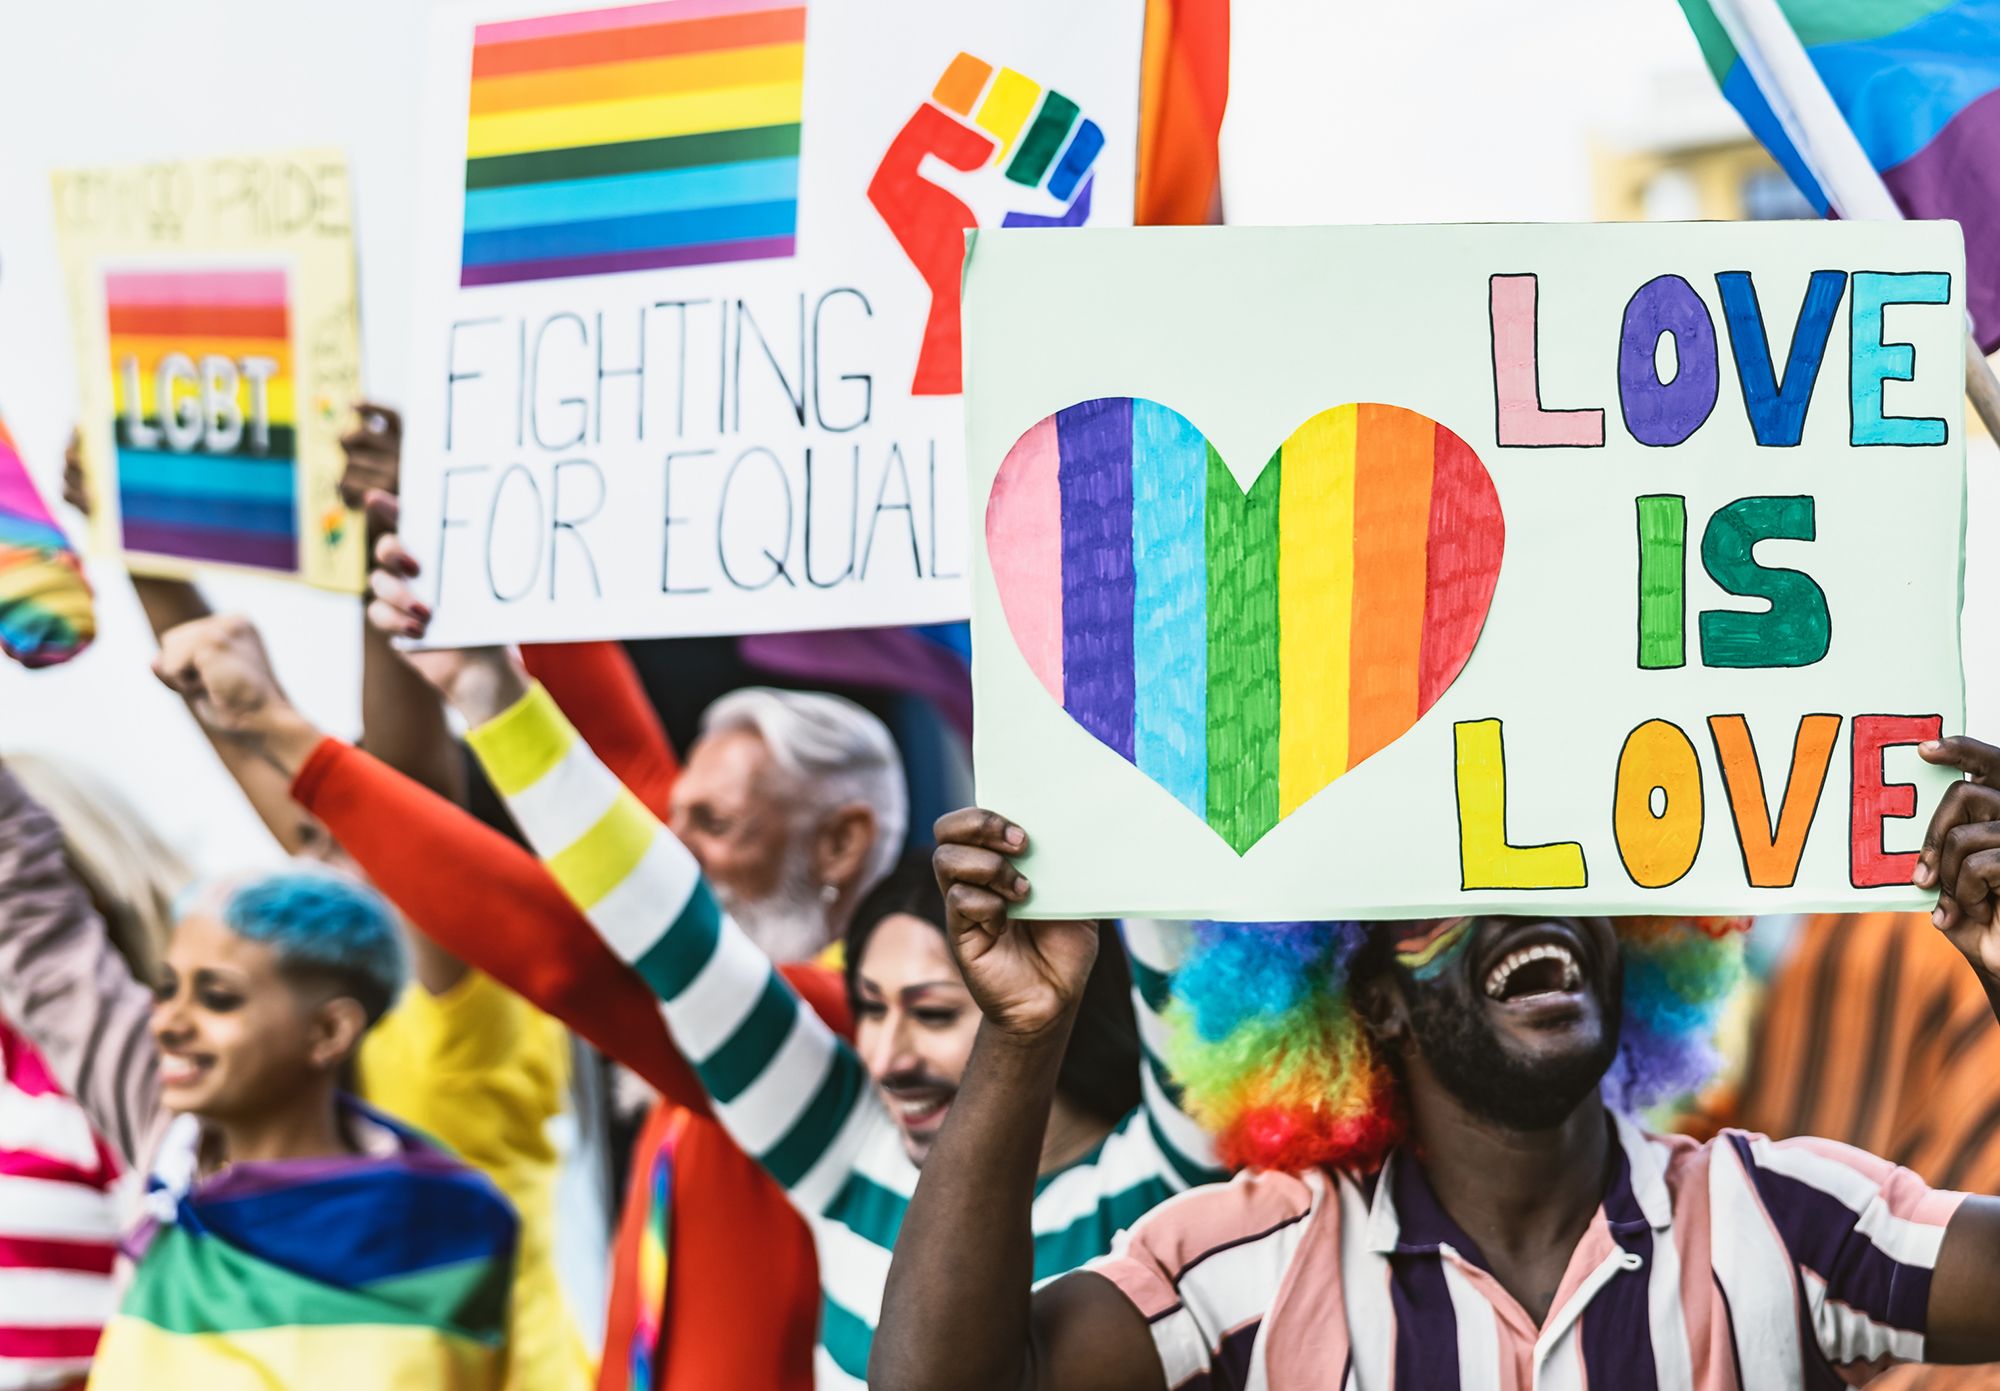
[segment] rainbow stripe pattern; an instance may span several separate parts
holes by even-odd
[[[653,1159],[648,1178],[648,1205],[637,1251],[636,1292],[626,1391],[655,1391],[664,1370],[659,1364],[669,1279],[675,1158],[689,1113],[677,1109]]]
[[[1283,442],[1246,494],[1201,432],[1181,414],[1148,399],[1119,397],[1080,402],[1038,422],[1014,444],[996,478],[985,515],[988,550],[1006,621],[1036,678],[1087,731],[1172,795],[1241,854],[1320,790],[1407,731],[1444,693],[1471,655],[1496,585],[1505,532],[1496,492],[1483,464],[1459,436],[1424,415],[1391,404],[1342,404],[1311,417]]]
[[[662,0],[649,3],[480,25],[474,33],[460,284],[472,286],[792,256],[795,252],[806,8],[796,0]]]
[[[1808,57],[1900,208],[1911,219],[1958,219],[1966,229],[1967,299],[1980,347],[1989,353],[2000,347],[2000,168],[1993,151],[2000,147],[2000,0],[1778,0]],[[1679,0],[1721,91],[1815,207],[1825,214],[1829,200],[1787,133],[1749,63],[1738,52],[1708,0]]]
[[[175,1216],[146,1239],[133,1282],[100,1346],[91,1384],[102,1391],[148,1391],[163,1387],[285,1387],[289,1391],[351,1391],[379,1387],[449,1387],[464,1391],[501,1391],[517,1227],[512,1208],[488,1180],[377,1115],[364,1114],[395,1133],[403,1148],[389,1157],[241,1163],[173,1198]],[[154,1180],[154,1200],[170,1197]]]
[[[1032,188],[1047,178],[1047,192],[1065,203],[1075,195],[1106,142],[1100,127],[1090,118],[1080,120],[1078,104],[1058,91],[1047,90],[1014,69],[994,66],[970,53],[959,53],[945,71],[931,94],[939,105],[965,118],[992,138],[995,148],[993,163],[1004,164],[1007,179]],[[1010,217],[1004,225],[1024,225],[1055,220]]]
[[[29,668],[55,665],[74,657],[95,637],[94,605],[77,556],[36,490],[4,421],[0,421],[0,649]]]
[[[294,573],[300,562],[295,376],[287,272],[274,268],[109,272],[105,280],[114,397],[118,500],[122,545],[128,551]]]

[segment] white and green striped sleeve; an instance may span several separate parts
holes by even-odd
[[[633,967],[659,998],[676,1044],[691,1063],[730,1133],[807,1211],[818,1211],[839,1190],[876,1113],[853,1050],[796,995],[771,961],[719,907],[693,856],[595,756],[539,683],[513,707],[467,736],[486,773],[550,873],[616,955]]]
[[[1134,1008],[1142,1050],[1142,1097],[1148,1125],[1166,1163],[1165,1179],[1175,1190],[1227,1178],[1216,1158],[1211,1136],[1180,1107],[1181,1091],[1171,1078],[1164,1060],[1166,1027],[1162,1016],[1170,998],[1171,976],[1188,953],[1193,930],[1191,923],[1130,918],[1123,923],[1123,935],[1131,965]]]

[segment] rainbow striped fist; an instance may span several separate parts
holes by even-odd
[[[959,319],[963,231],[980,225],[976,212],[961,199],[923,177],[920,169],[927,154],[963,172],[1004,171],[1004,179],[1060,207],[1056,212],[1010,211],[1003,214],[1002,226],[1081,226],[1090,218],[1092,171],[1106,141],[1101,129],[1062,93],[1046,89],[1018,72],[961,52],[892,142],[868,187],[869,198],[926,284],[932,299],[911,388],[913,395],[957,395],[962,388]]]
[[[1475,646],[1496,588],[1505,529],[1493,482],[1473,450],[1447,427],[1393,404],[1342,404],[1314,415],[1288,436],[1245,493],[1201,431],[1174,410],[1147,399],[1118,397],[1081,402],[1044,419],[1020,437],[1001,465],[985,512],[988,550],[1003,611],[1020,650],[1041,683],[1079,724],[1201,818],[1240,855],[1315,794],[1408,731],[1456,679]]]
[[[4,422],[0,422],[0,649],[30,668],[56,665],[77,655],[95,636],[93,599],[77,556],[36,491]]]

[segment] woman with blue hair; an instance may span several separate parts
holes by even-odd
[[[91,1385],[113,1391],[162,1386],[328,1388],[432,1385],[490,1391],[506,1374],[506,1319],[516,1237],[515,1215],[487,1179],[347,1095],[342,1082],[362,1038],[396,998],[407,974],[401,940],[386,904],[369,889],[322,869],[295,869],[201,888],[181,903],[156,991],[134,979],[64,857],[57,825],[0,765],[0,1013],[17,1023],[126,1164],[148,1175],[144,1219],[124,1246],[136,1271],[100,1347]]]

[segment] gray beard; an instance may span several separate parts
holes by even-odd
[[[819,890],[811,881],[803,855],[789,855],[779,887],[757,901],[745,901],[717,886],[717,896],[724,909],[766,955],[780,963],[812,960],[826,947],[833,935]]]

